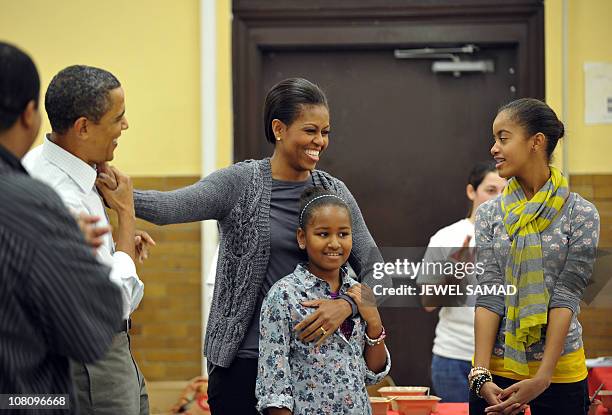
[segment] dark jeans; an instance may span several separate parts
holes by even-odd
[[[249,359],[235,358],[230,367],[226,368],[215,366],[209,370],[208,397],[208,402],[212,415],[257,415],[256,404],[255,389],[258,367],[258,359]]]
[[[469,388],[467,378],[471,368],[471,362],[462,360],[448,358],[440,356],[434,354],[431,365],[432,375],[432,382],[435,395],[441,398],[443,403],[450,402],[468,402],[469,394]]]
[[[582,381],[574,383],[554,383],[539,396],[529,403],[532,415],[587,415],[589,406],[588,385],[586,379]],[[470,391],[469,412],[470,415],[483,415],[486,407],[490,406],[486,401],[476,396],[474,392]],[[519,381],[497,376],[493,376],[493,380],[500,388],[504,389]]]

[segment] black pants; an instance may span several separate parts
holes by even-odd
[[[553,383],[540,395],[535,399],[529,403],[532,415],[587,415],[589,406],[588,385],[586,379],[582,381],[574,383]],[[485,400],[477,397],[474,392],[470,391],[469,406],[469,415],[483,415],[486,407],[491,406]],[[493,380],[500,388],[504,389],[519,381],[493,375]]]
[[[257,415],[256,404],[255,389],[258,366],[258,359],[249,359],[235,358],[230,367],[226,368],[215,366],[209,374],[208,393],[208,402],[212,415]]]

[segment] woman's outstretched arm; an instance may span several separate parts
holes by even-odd
[[[159,225],[192,222],[210,219],[220,220],[228,214],[236,203],[248,180],[250,169],[242,163],[238,163],[227,168],[219,170],[189,186],[175,190],[169,191],[143,190],[134,190],[134,200],[136,216],[140,218]]]

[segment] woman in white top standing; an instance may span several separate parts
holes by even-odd
[[[471,361],[474,351],[474,303],[463,306],[452,307],[448,306],[441,307],[433,346],[432,373],[432,382],[435,393],[445,402],[468,402],[469,390],[467,378],[471,368]],[[500,195],[507,182],[497,174],[494,162],[478,162],[471,170],[466,188],[466,194],[471,203],[467,217],[439,230],[431,238],[424,259],[424,263],[448,262],[451,257],[457,259],[457,255],[467,258],[462,248],[474,247],[474,222],[476,209],[484,202]],[[418,277],[418,284],[435,283],[439,285],[441,281],[450,284],[478,284],[474,275],[451,275],[445,279],[422,273]],[[426,310],[433,313],[447,299],[423,295],[422,300]]]

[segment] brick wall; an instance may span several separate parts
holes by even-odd
[[[186,380],[200,374],[201,366],[202,317],[201,312],[201,278],[200,223],[157,226],[138,219],[137,228],[146,230],[158,244],[152,250],[148,260],[143,264],[137,264],[139,276],[145,285],[145,295],[138,309],[132,316],[133,327],[131,334],[133,354],[148,381],[167,380]],[[161,177],[133,178],[135,188],[144,189],[169,190],[179,188],[197,181],[199,177],[165,178]],[[115,221],[114,215],[110,213],[111,223]]]
[[[572,175],[570,179],[571,189],[595,204],[601,217],[601,231],[599,247],[612,249],[612,175]],[[583,327],[583,338],[587,357],[594,357],[606,355],[612,355],[612,304],[607,304],[606,308],[600,307],[591,307],[583,306],[579,318]]]

